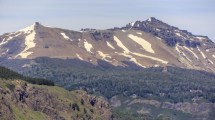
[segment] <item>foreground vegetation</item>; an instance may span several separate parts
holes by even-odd
[[[78,91],[68,91],[62,88],[55,86],[51,86],[53,82],[43,79],[39,79],[35,78],[25,77],[17,73],[3,67],[0,67],[0,120],[45,120],[49,119],[56,120],[84,120],[90,119],[101,120],[106,119],[108,120],[111,116],[111,110],[108,104],[102,97],[98,97],[88,94],[84,91],[76,90]]]

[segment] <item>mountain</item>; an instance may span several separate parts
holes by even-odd
[[[67,120],[76,119],[74,120],[83,119],[95,119],[97,120],[110,119],[112,114],[108,102],[104,98],[87,94],[85,91],[78,90],[74,91],[68,91],[62,88],[56,86],[38,85],[29,83],[24,81],[25,80],[20,79],[19,74],[5,68],[0,67],[0,98],[1,96],[0,103],[0,119],[3,120],[30,120],[28,119],[35,120]],[[32,78],[27,78],[30,79]]]
[[[9,118],[19,118],[26,114],[30,115],[27,119],[34,118],[43,115],[51,119],[72,118],[76,117],[89,119],[89,115],[92,119],[98,119],[102,116],[103,119],[113,118],[115,120],[140,120],[144,119],[155,120],[162,120],[166,119],[171,120],[213,120],[215,116],[215,90],[214,59],[215,55],[214,50],[214,44],[208,37],[195,35],[191,33],[169,25],[153,17],[143,21],[138,21],[127,24],[123,27],[104,30],[88,29],[83,29],[80,31],[75,31],[48,27],[44,26],[37,22],[30,26],[18,31],[11,33],[7,33],[0,36],[0,53],[2,53],[0,59],[0,65],[16,71],[22,75],[16,73],[12,74],[13,77],[9,77],[13,81],[0,81],[0,85],[4,90],[0,95],[4,96],[5,90],[10,92],[7,95],[9,99],[4,100],[2,105],[9,114]],[[15,97],[18,93],[20,86],[26,85],[24,81],[28,81],[26,91],[31,97],[25,98],[26,102],[14,102]],[[90,102],[96,96],[102,96],[100,100],[110,105],[100,110],[101,103],[93,107]],[[35,107],[30,105],[39,99],[41,104]],[[53,82],[57,85],[71,91],[69,92],[59,87],[53,86]],[[12,75],[10,74],[0,74],[0,77],[7,77]],[[83,106],[82,99],[89,102]],[[18,109],[11,113],[13,106]],[[22,79],[21,83],[16,81],[16,79]],[[87,108],[87,116],[83,108]],[[4,69],[4,73],[9,71]],[[13,85],[7,85],[8,82]],[[29,110],[29,113],[24,112]],[[80,111],[78,111],[77,104]],[[65,111],[63,113],[58,111]],[[46,104],[47,106],[43,109]]]
[[[171,26],[153,17],[152,17],[144,21],[138,21],[128,24],[124,27],[104,30],[88,29],[83,29],[80,31],[75,31],[48,27],[44,26],[37,22],[30,26],[12,33],[7,33],[0,36],[0,52],[2,61],[10,59],[34,59],[40,57],[44,57],[66,59],[76,59],[98,65],[98,61],[105,61],[114,66],[120,66],[129,67],[129,63],[135,64],[140,67],[145,68],[163,66],[176,66],[184,68],[203,70],[214,72],[215,70],[214,66],[215,58],[214,48],[215,44],[208,37],[195,35],[185,30],[180,30],[179,28]]]

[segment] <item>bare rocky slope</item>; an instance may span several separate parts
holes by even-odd
[[[75,31],[56,28],[46,27],[37,22],[30,26],[12,33],[7,33],[0,36],[0,52],[2,60],[15,59],[33,59],[39,57],[45,57],[65,59],[77,59],[98,65],[98,61],[101,60],[105,61],[115,66],[128,66],[123,62],[126,61],[131,62],[141,67],[175,66],[194,69],[204,70],[214,72],[215,53],[214,52],[214,44],[207,36],[199,36],[191,34],[191,33],[169,25],[153,17],[143,21],[137,21],[133,23],[130,23],[124,27],[104,30],[87,29],[83,29],[80,31]],[[26,65],[22,67],[29,66]]]

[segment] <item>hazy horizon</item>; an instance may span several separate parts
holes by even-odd
[[[85,28],[106,29],[116,27],[121,27],[126,25],[127,23],[132,22],[139,20],[143,21],[150,17],[154,17],[164,22],[188,31],[196,35],[200,35],[207,36],[215,42],[215,23],[212,21],[215,21],[215,9],[214,7],[215,1],[211,0],[174,0],[176,1],[168,0],[153,0],[149,1],[145,0],[136,0],[130,1],[126,0],[122,2],[113,0],[105,1],[93,0],[85,1],[63,0],[60,1],[56,0],[48,0],[44,1],[40,0],[35,1],[19,0],[21,1],[4,0],[0,0],[0,27],[1,25],[0,34],[1,34],[18,30],[30,25],[35,22],[39,22],[46,26],[55,27],[73,30],[80,30],[81,28]]]

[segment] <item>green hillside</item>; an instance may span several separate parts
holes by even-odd
[[[38,84],[47,84],[47,82],[39,82],[36,80],[43,80],[41,79],[37,79],[25,77],[10,70],[0,67],[0,120],[45,120],[49,119],[64,120],[82,120],[93,119],[98,120],[109,119],[111,115],[111,110],[108,104],[102,97],[98,97],[90,95],[83,91],[78,90],[76,91],[68,91],[62,88],[55,86],[39,85],[35,85]],[[36,84],[30,84],[35,82]]]

